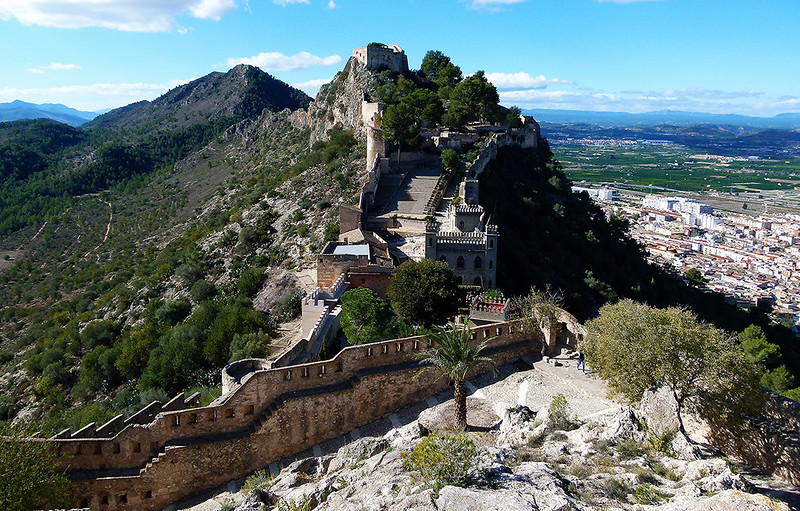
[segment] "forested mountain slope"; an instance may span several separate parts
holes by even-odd
[[[220,367],[234,356],[260,355],[276,334],[277,322],[296,314],[298,296],[291,270],[311,263],[325,236],[335,232],[336,205],[355,200],[364,147],[348,132],[334,130],[311,148],[309,119],[304,109],[311,98],[255,68],[241,65],[227,73],[215,73],[178,88],[151,103],[137,104],[114,111],[94,124],[78,129],[42,120],[0,124],[0,382],[5,390],[0,400],[0,421],[17,416],[42,421],[45,431],[103,421],[118,413],[134,410],[144,402],[199,385],[212,398]],[[255,296],[267,279],[278,283],[270,296]]]

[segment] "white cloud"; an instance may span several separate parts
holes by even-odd
[[[316,56],[308,52],[301,52],[291,56],[288,56],[278,52],[265,52],[252,57],[232,58],[228,59],[227,64],[231,67],[240,64],[247,64],[259,67],[267,71],[293,71],[305,69],[311,66],[327,66],[339,64],[343,59],[338,55],[332,55],[324,57]]]
[[[190,80],[172,80],[165,83],[158,84],[138,83],[101,83],[39,88],[22,88],[6,87],[0,88],[0,102],[8,102],[18,99],[36,103],[61,103],[74,108],[90,111],[94,111],[106,108],[114,108],[142,100],[152,100],[175,87],[186,83]]]
[[[575,84],[571,81],[558,79],[547,79],[543,74],[535,77],[525,72],[519,72],[517,73],[487,73],[485,78],[499,89],[543,89],[550,85]]]
[[[49,27],[66,28],[100,27],[125,31],[148,32],[158,32],[182,29],[174,19],[185,12],[197,18],[218,20],[224,14],[236,8],[236,0],[95,0],[87,1],[65,0],[3,0],[0,4],[0,19],[7,20],[14,18],[24,25],[37,25]]]
[[[221,16],[235,9],[236,7],[236,0],[201,0],[198,4],[190,7],[190,11],[192,15],[198,18],[205,19],[220,20]]]
[[[315,96],[321,87],[321,86],[326,84],[330,82],[333,78],[326,78],[322,79],[309,80],[305,82],[295,83],[290,84],[291,86],[301,90],[305,92],[311,96]]]
[[[310,2],[307,0],[273,0],[273,4],[274,3],[278,5],[284,6],[292,4],[298,4],[300,3],[307,4]]]
[[[337,7],[334,0],[329,0],[328,4],[328,8],[331,9],[333,9]]]
[[[32,73],[41,74],[47,71],[79,70],[81,67],[75,64],[68,64],[53,62],[47,65],[41,66],[27,69]]]

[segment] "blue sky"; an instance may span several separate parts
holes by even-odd
[[[143,99],[152,99],[172,87],[214,71],[226,71],[238,62],[249,62],[311,94],[343,67],[353,48],[372,42],[398,43],[406,50],[412,67],[418,67],[427,49],[440,49],[468,74],[483,68],[501,93],[501,103],[526,108],[555,108],[638,112],[666,109],[767,116],[800,110],[800,2],[796,0],[741,1],[737,0],[35,0],[2,0],[0,7],[0,46],[3,50],[0,103],[18,99],[37,103],[54,102],[85,110],[112,108]]]

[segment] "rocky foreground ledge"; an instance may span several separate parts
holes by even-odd
[[[430,488],[416,471],[409,469],[403,458],[433,430],[447,424],[453,401],[431,402],[405,425],[345,443],[334,453],[303,456],[270,475],[268,471],[229,486],[229,490],[190,508],[194,511],[229,510],[432,510],[540,510],[641,509],[729,511],[790,510],[800,502],[800,490],[768,476],[754,474],[707,448],[698,447],[680,435],[666,435],[658,430],[668,428],[671,419],[669,401],[654,391],[639,408],[609,405],[600,383],[567,368],[537,363],[535,369],[476,382],[469,402],[470,438],[479,449],[467,480],[460,485]],[[552,416],[548,403],[559,393],[583,417]]]

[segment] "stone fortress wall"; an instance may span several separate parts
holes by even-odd
[[[156,509],[245,475],[279,460],[381,418],[443,390],[449,383],[431,375],[415,378],[419,368],[418,356],[426,347],[425,337],[412,337],[346,348],[331,360],[277,368],[262,369],[254,367],[239,381],[227,378],[224,395],[209,406],[159,412],[148,424],[130,424],[109,438],[53,438],[47,441],[54,450],[62,455],[61,462],[77,485],[78,506],[112,510],[147,510]],[[541,350],[541,333],[524,332],[519,322],[511,321],[472,328],[473,343],[491,338],[486,354],[498,364],[504,364],[525,356],[536,356]]]
[[[353,57],[368,69],[375,70],[386,68],[398,73],[404,73],[409,70],[407,56],[400,46],[396,44],[388,45],[377,44],[373,43],[364,47],[358,48],[353,50]]]

